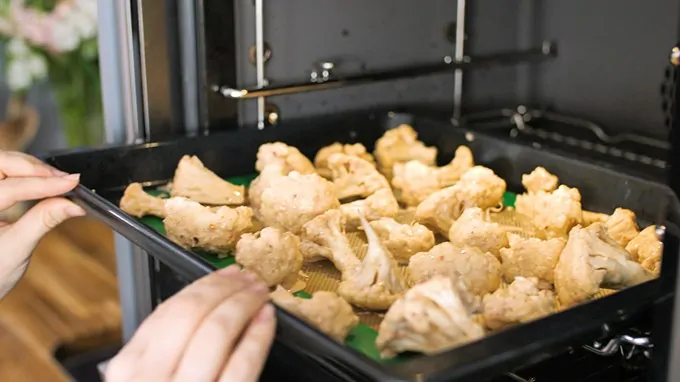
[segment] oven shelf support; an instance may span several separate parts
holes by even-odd
[[[411,78],[451,71],[473,69],[498,65],[506,65],[534,61],[539,61],[555,57],[557,53],[556,43],[545,41],[541,46],[523,50],[498,53],[474,57],[464,56],[461,60],[457,60],[453,57],[447,56],[443,58],[442,62],[416,65],[392,69],[378,70],[360,74],[350,75],[343,77],[330,77],[326,79],[317,79],[313,82],[309,81],[273,86],[259,87],[239,89],[224,85],[213,85],[212,90],[228,99],[249,99],[325,90]]]

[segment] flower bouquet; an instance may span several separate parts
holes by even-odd
[[[11,102],[25,104],[25,96],[34,83],[48,79],[55,93],[67,142],[73,147],[101,143],[103,134],[101,95],[98,59],[97,32],[97,0],[0,0],[0,36],[4,43],[6,80],[12,94]]]

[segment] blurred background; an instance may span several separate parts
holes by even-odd
[[[42,241],[35,254],[26,276],[12,292],[0,302],[0,381],[39,381],[98,380],[97,376],[81,367],[93,353],[114,353],[120,341],[120,310],[118,300],[112,231],[99,223],[84,218],[67,222],[51,233]],[[104,140],[97,38],[97,0],[0,0],[0,67],[3,74],[0,84],[0,149],[22,151],[37,155],[56,150],[102,144]],[[23,205],[1,213],[0,220],[17,220],[29,206]]]

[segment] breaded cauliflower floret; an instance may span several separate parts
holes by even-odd
[[[258,172],[262,172],[265,167],[274,164],[278,164],[282,166],[285,174],[295,171],[301,174],[312,174],[316,173],[315,169],[310,160],[306,157],[296,148],[281,142],[264,143],[259,147],[255,166]]]
[[[406,351],[420,352],[426,354],[438,353],[483,337],[485,333],[484,329],[475,319],[473,315],[479,311],[479,299],[469,294],[464,285],[454,279],[443,277],[436,277],[426,282],[418,285],[408,291],[404,296],[393,304],[386,314],[380,326],[376,344],[382,357],[391,357]]]
[[[258,219],[262,219],[260,212],[261,202],[263,193],[270,185],[273,179],[287,175],[284,166],[278,163],[274,163],[265,167],[256,178],[252,180],[248,189],[248,199],[249,205],[253,210],[254,216]]]
[[[293,234],[270,227],[266,227],[259,232],[252,234],[244,234],[237,243],[235,254],[235,261],[250,270],[262,278],[268,286],[274,286],[280,284],[290,287],[296,280],[302,265],[302,257],[299,247],[299,238]]]
[[[499,289],[493,293],[483,297],[483,315],[486,326],[490,329],[495,330],[500,329],[517,324],[529,322],[546,316],[556,311],[556,305],[555,296],[552,291],[538,289],[538,280],[534,278],[517,277],[508,287]]]
[[[657,227],[653,225],[644,229],[634,238],[630,241],[626,247],[626,249],[630,254],[632,259],[640,263],[642,267],[656,275],[660,274],[663,249],[663,244],[656,232],[657,231]]]
[[[451,227],[448,234],[449,239],[451,243],[462,247],[467,246],[477,247],[484,252],[489,252],[500,258],[499,250],[509,245],[505,229],[498,223],[488,221],[483,210],[477,207],[473,207],[465,210]]]
[[[221,257],[231,254],[240,238],[245,233],[250,231],[253,227],[252,218],[252,210],[248,207],[241,207],[232,208],[225,206],[217,208],[211,208],[182,197],[174,197],[166,200],[165,207],[167,216],[163,221],[168,238],[182,247],[188,249],[199,249],[216,254]]]
[[[375,231],[386,248],[393,256],[399,264],[408,264],[410,257],[417,253],[429,251],[435,244],[435,238],[433,233],[423,225],[417,223],[407,224],[401,224],[390,218],[383,218],[369,223]]]
[[[428,147],[422,142],[417,140],[417,134],[411,126],[404,124],[385,132],[382,137],[376,141],[374,154],[377,162],[379,170],[388,180],[392,178],[393,167],[395,163],[406,162],[412,160],[416,160],[430,166],[436,165],[437,147]]]
[[[557,188],[559,181],[558,177],[548,172],[545,168],[538,166],[531,173],[522,175],[522,183],[528,193],[535,193],[539,191],[552,192]]]
[[[333,209],[327,211],[308,222],[302,228],[300,248],[305,262],[312,262],[324,259],[330,260],[339,271],[343,272],[348,269],[359,264],[360,262],[353,250],[345,234],[345,220],[343,215],[338,209]]]
[[[554,238],[547,240],[543,240],[536,238],[524,238],[516,234],[508,233],[509,247],[500,249],[504,279],[507,283],[511,283],[516,277],[520,276],[529,278],[533,277],[537,279],[538,285],[541,289],[548,289],[552,288],[554,281],[554,271],[562,251],[566,243],[565,238]]]
[[[494,292],[501,284],[501,265],[498,259],[493,255],[473,247],[458,247],[448,242],[444,242],[434,246],[430,251],[418,253],[411,257],[408,267],[411,280],[414,284],[422,283],[436,276],[443,276],[459,280],[465,284],[469,292],[480,297],[488,293]]]
[[[382,174],[381,175],[372,164],[361,158],[340,153],[336,153],[331,155],[328,159],[328,165],[332,172],[332,180],[338,194],[337,195],[340,200],[356,197],[366,198],[381,189],[390,189],[389,183]]]
[[[137,183],[131,183],[126,189],[120,201],[120,208],[127,213],[138,218],[141,218],[148,215],[156,216],[161,218],[165,218],[165,199],[152,196],[145,192],[141,184]]]
[[[361,225],[360,215],[363,214],[369,222],[385,217],[390,218],[396,217],[399,211],[399,206],[397,201],[390,189],[381,189],[367,198],[340,205],[340,210],[344,215],[346,222],[346,229],[350,231],[356,231]]]
[[[353,305],[368,310],[387,310],[394,301],[400,297],[408,288],[407,282],[401,274],[396,261],[383,245],[375,232],[362,215],[362,226],[367,236],[368,246],[366,255],[360,264],[345,269],[342,273],[342,280],[338,287],[338,294],[344,298]]]
[[[556,190],[549,192],[540,190],[535,193],[522,194],[517,196],[515,203],[516,211],[521,214],[529,218],[538,231],[548,238],[555,237],[563,237],[567,235],[571,228],[582,222],[582,218],[581,197],[579,191],[575,188],[571,188],[561,184]]]
[[[637,224],[636,216],[634,212],[630,210],[622,208],[617,208],[611,216],[607,220],[605,224],[609,236],[613,239],[621,246],[625,248],[631,240],[637,236],[639,232],[639,228]]]
[[[364,145],[360,143],[352,144],[343,144],[336,142],[332,144],[324,147],[317,152],[314,160],[314,164],[318,173],[326,178],[331,178],[332,172],[328,165],[328,160],[331,155],[337,153],[342,153],[351,156],[355,156],[365,160],[375,166],[375,161],[372,155],[368,153]]]
[[[416,208],[416,221],[435,231],[447,236],[454,221],[459,218],[466,208],[477,207],[484,209],[497,206],[501,203],[507,184],[491,170],[482,166],[475,166],[463,174],[459,182],[452,186],[443,189],[431,195]]]
[[[326,291],[318,291],[314,293],[311,299],[307,299],[296,297],[280,286],[269,295],[275,304],[303,320],[316,327],[322,332],[339,342],[343,342],[351,330],[359,324],[359,318],[354,312],[350,304],[335,293]]]
[[[214,205],[241,205],[245,203],[245,187],[232,184],[222,179],[213,172],[204,166],[198,157],[185,155],[180,161],[178,165],[173,179],[170,194],[174,197],[184,197],[203,204]]]
[[[316,174],[309,174],[303,175],[296,172],[292,172],[286,176],[276,177],[269,182],[269,186],[262,192],[260,210],[261,220],[265,225],[286,230],[295,234],[300,234],[303,225],[317,216],[331,209],[336,209],[340,206],[333,184]]]

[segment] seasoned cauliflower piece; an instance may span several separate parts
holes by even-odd
[[[392,179],[392,173],[394,164],[402,162],[407,162],[411,160],[416,160],[432,167],[436,164],[437,147],[428,147],[422,142],[417,140],[417,134],[411,126],[404,124],[385,132],[382,137],[376,141],[374,154],[377,162],[379,171],[388,179]]]
[[[630,241],[626,247],[626,249],[630,254],[632,259],[638,262],[646,269],[656,275],[660,275],[663,244],[656,233],[657,227],[653,225],[644,229],[634,238]]]
[[[408,264],[410,257],[417,253],[428,251],[435,245],[435,238],[433,233],[423,225],[417,223],[407,224],[401,224],[390,218],[382,218],[368,223],[373,228],[385,247],[392,255],[399,264]]]
[[[184,197],[203,204],[216,205],[241,205],[245,203],[245,187],[232,184],[222,179],[213,172],[205,167],[198,157],[185,155],[179,162],[172,182],[172,186],[170,192],[172,197]]]
[[[338,294],[357,307],[369,310],[387,310],[395,300],[399,298],[408,288],[407,282],[403,277],[394,258],[382,244],[379,238],[363,216],[361,216],[362,226],[367,236],[368,246],[367,252],[361,264],[347,268],[342,273],[342,280],[338,287]]]
[[[472,154],[469,148],[465,146],[459,146],[452,161],[447,165],[439,167],[429,166],[417,160],[412,160],[404,163],[400,162],[394,165],[393,176],[391,183],[397,191],[400,201],[408,206],[416,206],[433,193],[445,187],[455,184],[465,172],[474,166]]]
[[[351,330],[359,324],[359,318],[354,312],[350,304],[335,293],[326,291],[318,291],[313,294],[311,299],[307,299],[296,297],[279,285],[276,290],[269,294],[275,304],[317,328],[322,332],[339,342],[343,342]]]
[[[515,203],[516,211],[521,214],[531,219],[533,224],[539,232],[543,233],[546,238],[567,236],[571,228],[582,222],[582,218],[581,197],[579,191],[575,188],[571,188],[561,184],[556,190],[549,192],[540,190],[535,193],[523,194],[517,195]]]
[[[281,284],[288,287],[293,285],[297,278],[302,265],[302,257],[299,246],[299,238],[293,234],[270,227],[266,227],[259,232],[252,234],[245,234],[241,237],[236,246],[235,257],[236,262],[258,275],[269,287]]]
[[[324,259],[330,260],[339,271],[342,272],[360,264],[360,262],[353,250],[345,234],[345,220],[343,215],[338,209],[332,209],[327,211],[308,222],[302,228],[300,248],[305,262],[312,262]]]
[[[540,191],[551,192],[557,188],[559,181],[558,177],[548,172],[545,168],[538,166],[531,173],[522,175],[522,183],[528,193],[535,193]]]
[[[610,216],[606,214],[583,210],[582,213],[582,225],[585,227],[597,222],[606,223]]]
[[[332,172],[332,180],[337,192],[338,199],[342,200],[347,198],[360,197],[364,198],[369,196],[381,189],[390,189],[389,183],[382,174],[378,172],[374,165],[361,158],[340,153],[330,155],[328,159],[328,165]]]
[[[546,240],[542,240],[537,238],[524,238],[516,234],[508,233],[509,248],[501,248],[500,253],[504,280],[509,284],[518,277],[532,278],[536,278],[538,285],[541,289],[548,289],[552,288],[554,281],[554,271],[562,251],[566,243],[565,238],[554,238]]]
[[[482,166],[475,166],[463,174],[459,182],[452,186],[438,191],[431,195],[416,208],[416,221],[435,231],[447,236],[454,221],[459,218],[463,211],[468,208],[477,207],[484,209],[497,206],[501,203],[506,187],[505,181],[497,176],[492,170]]]
[[[469,246],[476,247],[482,250],[482,252],[489,252],[500,258],[499,251],[500,249],[508,246],[508,241],[505,229],[500,224],[493,222],[487,221],[484,211],[477,207],[473,207],[465,210],[453,224],[448,232],[448,236],[451,243],[460,247]]]
[[[352,144],[343,144],[336,142],[319,150],[316,155],[314,160],[314,164],[318,173],[326,178],[332,178],[332,172],[328,165],[328,160],[331,155],[336,153],[340,153],[361,158],[375,166],[375,161],[372,155],[368,153],[364,145],[360,143]]]
[[[166,217],[165,210],[165,203],[166,199],[155,197],[150,195],[145,192],[141,184],[137,183],[131,183],[126,189],[120,201],[120,208],[127,213],[138,218],[141,218],[148,215],[152,215],[162,218]]]
[[[311,161],[300,152],[297,148],[281,142],[275,142],[271,143],[266,143],[260,146],[257,153],[257,157],[255,166],[258,172],[262,172],[264,168],[272,164],[278,164],[282,166],[285,174],[295,171],[301,174],[312,174],[316,173],[315,169]]]
[[[556,292],[563,306],[569,307],[580,303],[590,298],[599,291],[601,287],[613,289],[620,289],[650,280],[654,276],[638,264],[630,259],[630,255],[606,234],[606,229],[602,223],[595,223],[585,229],[577,225],[570,231],[568,240],[560,256],[554,275]]]
[[[199,249],[216,254],[220,257],[225,257],[231,253],[242,235],[251,230],[253,226],[251,208],[242,206],[234,208],[225,206],[217,208],[206,207],[194,201],[181,197],[172,197],[165,202],[166,217],[163,221],[168,238],[180,246],[187,249]]]
[[[380,325],[376,344],[382,357],[392,357],[400,353],[410,351],[428,354],[435,354],[475,340],[484,336],[485,330],[472,316],[479,311],[479,300],[468,293],[464,285],[454,279],[443,277],[436,277],[424,283],[417,285],[411,289],[391,306]]]
[[[494,293],[484,296],[483,301],[483,315],[486,325],[489,329],[496,330],[517,324],[529,322],[546,316],[556,311],[556,304],[554,292],[546,290],[539,290],[538,285],[538,280],[535,278],[518,277],[506,288],[497,289]]]
[[[464,283],[469,292],[480,297],[488,293],[493,293],[501,284],[501,265],[498,259],[493,255],[473,247],[458,247],[447,241],[434,246],[430,251],[418,253],[412,256],[409,262],[408,269],[411,280],[414,284],[422,283],[436,276],[443,276],[457,279]]]
[[[367,198],[344,204],[341,204],[340,209],[346,220],[346,229],[352,231],[357,230],[361,224],[360,215],[364,215],[368,221],[373,221],[384,217],[391,218],[397,216],[399,209],[398,203],[394,195],[390,189],[381,189]]]
[[[269,182],[269,186],[262,192],[260,210],[261,220],[265,225],[286,230],[295,234],[300,234],[303,225],[317,216],[329,210],[338,208],[340,204],[337,198],[335,189],[331,183],[317,174],[309,174],[303,175],[294,171],[285,176],[275,177]]]
[[[626,247],[631,240],[637,236],[639,232],[639,228],[637,224],[636,216],[634,212],[630,210],[621,208],[617,208],[611,216],[607,220],[605,224],[607,230],[607,234],[622,247]]]
[[[265,167],[256,178],[251,181],[248,191],[248,198],[249,206],[253,209],[253,213],[256,218],[261,220],[262,219],[260,211],[262,195],[265,190],[270,187],[272,180],[281,177],[286,176],[287,174],[283,165],[278,163],[265,166]]]

